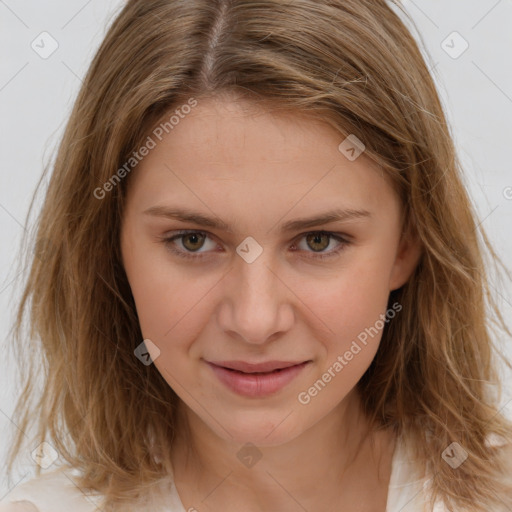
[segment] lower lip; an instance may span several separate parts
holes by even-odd
[[[273,394],[280,390],[296,377],[310,362],[305,362],[300,364],[277,371],[267,373],[255,374],[245,373],[231,370],[208,363],[220,381],[237,394],[249,397],[261,397]]]

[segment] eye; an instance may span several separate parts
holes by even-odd
[[[313,249],[311,252],[306,249],[298,249],[313,254],[310,256],[305,256],[315,259],[322,259],[336,256],[350,244],[349,237],[345,237],[335,233],[324,231],[306,233],[299,236],[299,239],[304,239],[308,247]],[[205,240],[209,238],[208,234],[204,232],[187,230],[176,232],[172,237],[161,237],[162,241],[171,252],[183,258],[194,259],[200,259],[204,257],[202,254],[209,251],[199,251],[205,246]],[[333,240],[337,242],[337,246],[329,251],[325,251],[331,244]],[[297,243],[292,244],[292,251],[296,252]],[[216,245],[213,241],[209,248],[214,250]],[[175,242],[179,240],[179,244]],[[181,248],[176,247],[180,245]]]
[[[312,248],[313,251],[304,250],[307,252],[313,253],[312,258],[317,259],[323,259],[337,256],[342,251],[350,244],[348,237],[345,237],[338,234],[326,231],[320,231],[316,232],[312,232],[301,235],[305,240],[307,247]],[[335,247],[329,251],[325,251],[326,248],[330,246],[333,240],[339,243]]]
[[[163,241],[170,251],[179,256],[191,259],[203,257],[201,256],[197,256],[193,253],[198,253],[200,254],[206,251],[198,251],[203,247],[205,239],[208,237],[207,233],[196,231],[181,231],[171,237],[164,237]],[[175,240],[179,240],[179,244],[185,249],[180,249],[176,247]]]

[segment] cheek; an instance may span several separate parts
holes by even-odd
[[[323,341],[327,354],[322,366],[329,367],[341,355],[347,354],[350,363],[344,372],[357,374],[361,368],[366,369],[377,351],[383,328],[386,324],[385,317],[389,296],[388,282],[391,265],[393,260],[391,251],[387,254],[381,251],[378,258],[376,251],[366,255],[340,271],[337,277],[332,279],[319,291],[310,290],[311,308],[321,319],[328,328],[329,335]]]
[[[325,359],[321,366],[329,367],[340,356],[347,354],[346,361],[355,361],[350,363],[350,373],[360,367],[367,367],[376,353],[380,340],[383,324],[380,316],[385,314],[387,303],[387,294],[373,289],[369,290],[359,285],[354,288],[346,286],[329,293],[323,294],[316,303],[316,311],[329,330],[329,335],[322,340],[325,350]]]
[[[187,349],[187,344],[196,337],[209,317],[208,301],[204,300],[216,282],[206,274],[195,279],[179,265],[168,263],[166,252],[142,245],[134,246],[125,253],[125,268],[134,299],[143,339],[150,339],[159,349],[164,357],[171,347]]]
[[[305,409],[298,409],[313,416],[324,414],[342,400],[357,384],[372,362],[378,350],[386,317],[386,310],[389,292],[381,275],[374,267],[373,272],[356,272],[344,275],[333,281],[322,292],[312,296],[312,308],[329,330],[327,336],[313,335],[323,346],[321,350],[317,347],[318,364],[315,374],[301,390],[297,398],[300,405],[306,405]]]
[[[320,313],[334,325],[343,325],[349,327],[363,327],[369,320],[373,323],[378,316],[386,307],[390,291],[388,285],[392,259],[389,255],[381,252],[379,256],[371,254],[360,256],[343,268],[329,281],[323,284],[321,291],[317,291],[311,295],[316,297],[315,302]]]

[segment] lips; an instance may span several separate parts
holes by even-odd
[[[225,386],[233,392],[239,395],[250,398],[261,398],[275,394],[284,388],[307,368],[312,361],[297,362],[269,361],[262,363],[250,363],[239,361],[219,361],[214,363],[207,362],[208,366],[212,369],[214,376]]]
[[[242,361],[221,361],[217,362],[209,362],[212,364],[225,368],[245,373],[268,373],[277,370],[281,370],[304,363],[305,361],[290,362],[280,361],[270,361],[259,363],[250,363]]]

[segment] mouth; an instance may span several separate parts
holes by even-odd
[[[232,370],[247,374],[265,374],[283,370],[309,362],[310,361],[298,361],[294,362],[284,361],[270,361],[259,363],[252,363],[241,361],[219,361],[217,362],[208,362],[211,364],[230,370]]]
[[[267,362],[255,364],[238,361],[222,362],[207,362],[217,379],[229,389],[235,393],[247,397],[262,397],[274,394],[281,390],[304,370],[313,361],[296,362],[271,361]]]

